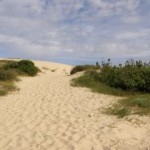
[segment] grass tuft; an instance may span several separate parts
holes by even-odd
[[[122,118],[129,115],[130,114],[130,110],[126,107],[120,108],[120,106],[116,106],[116,108],[110,108],[106,109],[105,113],[115,115],[119,117],[120,118]]]
[[[17,81],[18,78],[16,78],[20,75],[34,76],[38,73],[39,69],[35,66],[34,67],[34,63],[32,61],[28,60],[15,61],[9,60],[0,60],[0,96],[6,95],[9,91],[12,91],[16,89],[15,84],[14,86],[14,81]]]
[[[39,71],[39,69],[35,66],[33,62],[29,60],[22,60],[20,61],[12,61],[8,62],[3,66],[4,70],[13,70],[19,74],[20,75],[24,75],[33,76],[37,75],[37,74]]]
[[[105,113],[110,114],[117,115],[118,117],[122,117],[122,118],[128,115],[135,115],[133,114],[142,115],[150,115],[150,94],[143,94],[141,95],[136,95],[128,97],[118,101],[118,103],[113,105],[111,108],[107,108],[105,111]]]
[[[16,86],[15,86],[13,81],[6,81],[4,82],[0,82],[0,96],[3,96],[8,94],[8,93],[17,89]]]

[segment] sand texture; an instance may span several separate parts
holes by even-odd
[[[93,93],[88,89],[84,88],[70,87],[70,80],[74,77],[69,75],[71,66],[60,64],[36,61],[35,63],[42,71],[35,77],[21,77],[21,81],[17,83],[17,87],[21,89],[12,93],[4,97],[0,97],[0,150],[150,150],[150,118],[148,117],[131,116],[126,119],[119,119],[114,116],[104,114],[100,111],[117,101],[117,97]]]

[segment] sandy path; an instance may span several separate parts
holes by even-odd
[[[73,77],[67,76],[71,67],[70,66],[52,63],[40,62],[35,62],[40,68],[45,67],[49,69],[42,69],[44,73],[41,73],[37,76],[33,78],[28,77],[26,78],[22,78],[22,81],[17,83],[20,90],[5,97],[0,97],[0,150],[127,150],[150,149],[150,120],[147,116],[142,118],[137,116],[129,117],[130,121],[122,119],[117,119],[116,117],[104,115],[99,111],[104,107],[106,107],[116,100],[118,99],[116,97],[92,93],[88,89],[71,87],[69,81]],[[52,73],[51,69],[58,69]]]

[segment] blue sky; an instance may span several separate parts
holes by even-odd
[[[61,62],[69,64],[94,63],[103,59],[111,58],[115,62],[120,62],[129,58],[141,59],[146,61],[150,59],[150,0],[31,0],[23,0],[25,1],[17,0],[0,0],[0,57],[15,57]]]

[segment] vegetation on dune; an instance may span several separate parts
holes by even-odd
[[[5,64],[3,67],[5,70],[14,70],[19,73],[22,74],[32,76],[34,76],[38,73],[39,69],[35,66],[33,62],[29,60],[23,60],[16,62],[17,61],[10,62]]]
[[[85,87],[89,88],[94,92],[96,92],[106,94],[120,96],[126,95],[126,92],[120,89],[117,89],[109,86],[101,82],[100,81],[100,74],[98,72],[94,71],[91,71],[89,70],[87,71],[81,76],[72,80],[72,86]]]
[[[135,114],[142,115],[150,115],[150,94],[136,94],[138,95],[131,96],[118,101],[118,103],[113,105],[113,107],[107,109],[106,112],[106,113],[111,114],[117,115],[118,117],[122,117],[126,116],[130,114],[131,115]]]
[[[150,92],[150,63],[144,63],[141,61],[135,61],[131,59],[131,60],[126,61],[125,65],[120,64],[119,66],[112,66],[109,60],[107,63],[103,63],[101,69],[100,78],[101,82],[102,82],[112,87],[119,88],[120,88],[127,91],[134,92]]]
[[[146,63],[141,61],[135,61],[131,59],[131,60],[126,61],[124,65],[120,64],[119,66],[115,66],[111,65],[111,62],[109,58],[107,62],[102,62],[101,66],[99,68],[99,72],[96,70],[86,69],[86,72],[81,76],[72,80],[72,85],[75,86],[87,87],[91,89],[92,89],[92,91],[101,93],[106,94],[110,94],[118,96],[124,96],[128,97],[121,100],[111,108],[107,109],[107,113],[116,115],[120,117],[123,117],[130,114],[149,114],[150,112],[150,94],[148,94],[150,91],[150,63]]]
[[[15,61],[9,60],[0,60],[0,96],[5,95],[10,91],[12,91],[16,89],[15,84],[14,86],[14,81],[17,81],[17,77],[20,75],[34,76],[38,73],[39,69],[35,66],[34,67],[34,63],[32,61],[28,60]]]
[[[3,96],[7,94],[11,91],[17,90],[16,86],[15,86],[13,81],[3,81],[5,82],[0,81],[0,96]]]
[[[96,67],[95,65],[80,65],[73,67],[70,73],[72,75],[78,72],[89,70],[98,70],[100,67],[98,63],[97,63]]]

